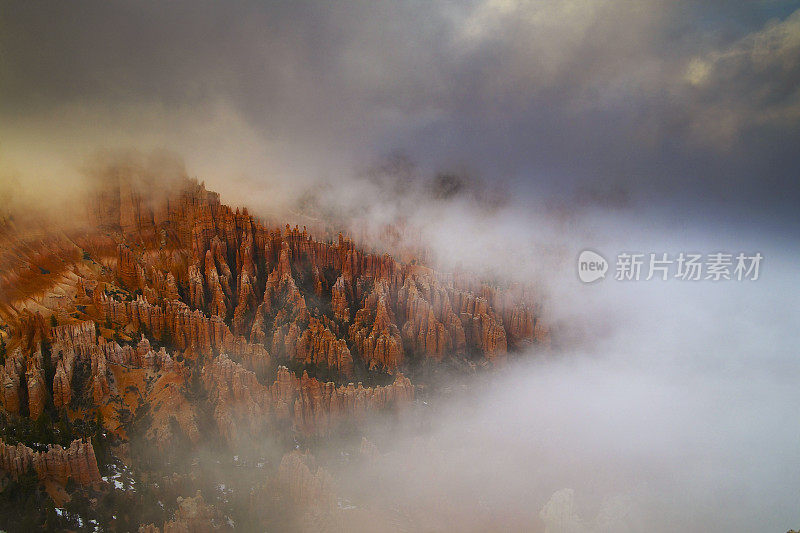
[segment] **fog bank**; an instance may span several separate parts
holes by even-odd
[[[427,407],[429,424],[391,436],[374,434],[388,448],[382,461],[359,472],[343,471],[343,478],[359,489],[365,506],[381,504],[395,510],[397,516],[423,527],[466,530],[539,530],[551,532],[636,531],[785,531],[800,524],[797,496],[800,491],[800,432],[796,423],[800,403],[796,291],[792,290],[797,244],[749,236],[708,226],[677,235],[655,221],[649,229],[632,226],[636,219],[630,213],[608,217],[595,229],[603,238],[600,248],[611,261],[618,251],[669,252],[688,250],[760,251],[765,257],[759,281],[615,281],[612,275],[592,286],[580,284],[571,263],[565,276],[555,275],[550,300],[571,303],[556,306],[555,314],[579,331],[570,338],[576,341],[550,354],[520,358],[496,375],[446,399],[443,405]],[[581,223],[598,222],[589,215]]]

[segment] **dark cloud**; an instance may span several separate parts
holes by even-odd
[[[317,177],[328,169],[333,175],[384,153],[404,150],[431,174],[464,165],[486,176],[545,193],[622,187],[628,192],[663,201],[712,200],[731,208],[747,202],[759,211],[789,209],[800,197],[795,175],[800,128],[799,14],[792,2],[755,2],[737,6],[726,2],[603,1],[543,2],[499,0],[474,0],[454,3],[368,1],[199,3],[3,2],[0,41],[0,109],[5,152],[30,148],[31,138],[74,139],[65,150],[84,150],[108,143],[158,145],[184,152],[189,168],[213,172],[221,166],[258,179],[259,169]]]

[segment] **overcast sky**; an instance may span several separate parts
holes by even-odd
[[[332,179],[389,152],[404,152],[430,172],[457,168],[539,193],[569,194],[577,190],[601,195],[614,189],[663,200],[709,200],[727,208],[791,216],[800,195],[800,3],[795,1],[703,2],[588,0],[368,1],[328,2],[0,2],[0,161],[23,180],[30,167],[45,173],[45,154],[58,165],[78,159],[99,146],[170,147],[185,156],[188,169],[213,182],[259,178],[260,173],[300,180]]]
[[[797,259],[800,181],[800,1],[561,0],[194,2],[0,2],[0,213],[5,203],[3,184],[40,202],[63,197],[93,151],[104,148],[167,148],[184,157],[186,169],[222,193],[224,201],[255,207],[260,214],[293,194],[352,217],[422,222],[424,241],[445,261],[522,280],[546,278],[550,323],[586,332],[588,350],[500,377],[495,391],[477,397],[484,408],[464,418],[463,403],[455,403],[434,434],[446,453],[435,463],[402,454],[386,476],[413,496],[450,487],[470,487],[471,473],[493,472],[497,506],[535,517],[556,489],[573,488],[578,504],[616,493],[635,496],[633,503],[653,530],[725,531],[782,530],[797,526],[798,459]],[[579,285],[573,267],[584,246],[612,255],[624,249],[645,252],[764,252],[763,278],[751,284],[658,282],[627,285],[610,279],[590,287]],[[470,193],[443,202],[424,185],[391,182],[444,171],[479,178]],[[401,165],[374,182],[352,179],[377,161],[398,153],[419,164],[411,171]],[[630,209],[572,218],[543,213],[530,206],[586,207],[587,202],[605,208],[628,204]],[[580,510],[587,523],[597,513]]]

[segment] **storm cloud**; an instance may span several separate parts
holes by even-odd
[[[215,183],[336,180],[388,153],[407,152],[428,173],[463,167],[487,179],[539,194],[603,193],[616,190],[659,202],[712,201],[729,210],[743,206],[757,214],[775,212],[794,219],[791,208],[800,196],[796,175],[800,137],[800,14],[794,2],[753,2],[735,7],[725,2],[479,0],[460,2],[269,2],[205,3],[3,2],[0,37],[0,153],[4,165],[22,173],[47,174],[46,158],[73,165],[96,145],[169,148],[185,155],[188,168]],[[27,168],[35,155],[40,155],[39,167]]]

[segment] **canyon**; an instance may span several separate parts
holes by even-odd
[[[304,441],[329,438],[365,425],[375,417],[411,409],[421,389],[408,377],[457,359],[472,368],[491,369],[524,350],[549,348],[550,336],[540,304],[529,287],[493,285],[465,272],[441,273],[418,261],[398,261],[389,253],[370,252],[340,232],[315,239],[305,226],[273,226],[243,210],[223,205],[219,195],[190,177],[165,182],[124,169],[109,174],[87,200],[87,221],[83,226],[23,228],[8,218],[0,226],[0,336],[0,402],[6,425],[0,445],[0,474],[15,479],[32,468],[39,480],[65,484],[69,479],[94,491],[108,485],[90,439],[102,434],[120,463],[135,463],[136,441],[167,454],[180,441],[190,449],[214,440],[233,450],[271,434]],[[312,505],[335,515],[333,478],[307,454],[295,450],[285,453],[274,476],[300,507]],[[61,429],[94,421],[96,428],[65,446],[36,442],[38,452],[15,436],[14,423],[53,427],[61,419]],[[189,523],[215,516],[200,494],[186,493],[162,525],[141,525],[147,530],[177,531]]]

